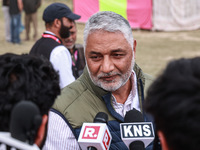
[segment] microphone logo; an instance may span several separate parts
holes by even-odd
[[[81,149],[85,150],[86,149],[93,147],[94,147],[99,150],[109,150],[109,148],[111,143],[112,137],[106,124],[104,123],[83,123],[83,125],[78,139],[78,143],[80,144]]]
[[[104,146],[106,150],[108,149],[111,141],[111,137],[108,132],[107,129],[104,135],[103,140],[104,141],[102,141]]]
[[[100,127],[101,126],[85,126],[82,139],[97,139],[99,133]]]
[[[147,137],[151,138],[155,136],[154,135],[152,125],[151,123],[122,123],[121,125],[122,137],[125,138],[145,138],[143,137],[149,138]]]

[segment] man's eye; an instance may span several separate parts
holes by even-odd
[[[103,57],[99,56],[91,56],[90,58],[95,61],[99,60]]]
[[[125,54],[120,54],[116,53],[118,54],[113,54],[114,57],[123,57],[124,55]]]

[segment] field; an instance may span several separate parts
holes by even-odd
[[[133,30],[133,37],[137,40],[136,57],[136,61],[143,70],[145,72],[155,76],[159,74],[169,61],[180,58],[184,57],[185,58],[189,58],[193,57],[200,56],[200,30],[191,31],[171,32],[158,32],[139,30]],[[1,33],[0,38],[0,54],[10,52],[19,54],[24,53],[28,53],[35,42],[31,38],[31,41],[23,41],[25,38],[25,30],[21,34],[22,43],[19,45],[9,43],[5,41],[4,34],[4,20],[3,15],[4,14],[0,13],[0,29]],[[66,4],[72,8],[72,0],[43,0],[42,5],[38,11],[38,32],[40,36],[44,30],[45,31],[44,23],[42,20],[42,13],[46,6],[53,2],[62,2]],[[77,43],[83,43],[83,37],[84,23],[77,23],[78,31],[78,36]],[[22,14],[22,20],[24,23],[24,14]]]

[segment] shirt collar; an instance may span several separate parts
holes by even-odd
[[[46,30],[44,33],[49,34],[56,36],[53,32],[49,31]]]
[[[128,111],[134,108],[140,111],[139,102],[138,94],[137,85],[137,80],[136,75],[133,69],[130,79],[131,78],[132,89],[131,90],[127,99],[124,104],[118,103],[113,95],[112,94],[111,102],[114,108],[120,115],[124,117],[127,111]]]

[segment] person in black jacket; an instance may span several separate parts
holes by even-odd
[[[36,40],[37,40],[38,31],[37,30],[37,11],[41,4],[41,0],[23,0],[23,4],[25,13],[25,19],[24,17],[25,23],[26,35],[26,39],[24,40],[29,40],[30,38],[29,33],[30,35],[30,25],[32,21],[34,30],[33,39]]]
[[[14,44],[20,44],[21,42],[20,35],[21,19],[21,13],[23,9],[23,4],[22,0],[10,0],[9,9],[9,11],[11,19],[11,42]]]
[[[68,38],[70,33],[69,34],[69,29],[70,29],[74,20],[78,20],[81,16],[78,15],[73,13],[68,6],[62,3],[53,3],[46,7],[43,13],[43,19],[45,23],[45,26],[46,30],[42,35],[42,37],[38,40],[36,42],[33,46],[30,51],[30,55],[41,56],[48,58],[53,65],[55,70],[59,72],[60,80],[60,87],[62,88],[74,81],[75,79],[72,72],[72,61],[70,53],[66,47],[62,44],[62,39]]]

